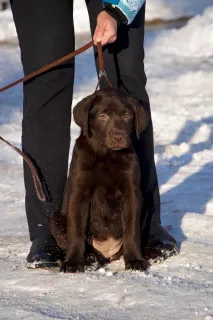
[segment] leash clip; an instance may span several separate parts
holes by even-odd
[[[105,69],[104,71],[100,70],[99,74],[99,78],[100,78],[104,77],[102,76],[107,77],[107,76]]]
[[[105,70],[104,71],[100,70],[99,72],[98,81],[95,91],[95,93],[100,85],[101,80],[104,76],[105,78],[108,83],[109,87],[112,87],[112,85],[109,79],[108,78],[108,77]]]

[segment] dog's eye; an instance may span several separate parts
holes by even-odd
[[[130,115],[127,111],[124,115],[125,118],[129,118],[130,116]]]
[[[104,114],[100,114],[99,117],[102,121],[107,121],[109,117],[106,113]]]

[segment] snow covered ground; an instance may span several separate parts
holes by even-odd
[[[147,8],[146,13],[146,20],[148,21],[156,19],[160,19],[167,20],[176,19],[182,17],[189,17],[202,12],[207,6],[211,6],[212,4],[212,0],[178,0],[147,0],[146,3]]]
[[[200,16],[196,16],[186,25],[180,29],[148,31],[146,35],[146,58],[145,62],[148,79],[148,90],[151,101],[155,135],[156,159],[162,198],[162,219],[164,225],[172,225],[171,233],[176,237],[181,247],[180,255],[169,259],[165,262],[151,267],[149,273],[125,272],[122,261],[115,262],[106,269],[99,272],[91,271],[81,275],[59,274],[57,270],[28,270],[25,266],[25,259],[30,246],[27,230],[27,224],[24,212],[24,192],[22,170],[22,159],[5,145],[0,142],[0,213],[1,217],[0,234],[0,320],[25,319],[89,319],[180,320],[213,320],[213,156],[213,92],[212,88],[213,78],[213,6]],[[18,86],[0,95],[0,134],[20,148],[22,108],[22,99],[21,86]],[[91,49],[76,59],[76,78],[73,104],[94,90],[96,79]],[[0,87],[20,77],[22,73],[18,46],[1,45],[0,50]],[[175,2],[184,13],[187,8],[195,12],[202,10],[208,1],[197,1],[173,1],[169,0],[171,12]],[[72,145],[78,133],[78,127],[72,122]],[[156,3],[161,1],[148,0],[148,8]],[[157,5],[153,16],[160,12]],[[83,40],[78,38],[79,43]]]

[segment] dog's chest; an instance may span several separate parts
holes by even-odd
[[[124,206],[127,198],[126,194],[128,181],[126,173],[128,171],[129,165],[127,161],[122,161],[122,159],[115,159],[115,161],[106,159],[102,163],[101,161],[97,162],[93,169],[94,189],[90,210],[88,241],[94,248],[99,253],[106,258],[110,258],[120,251],[122,244],[122,238],[123,234],[122,229],[122,215],[124,210]]]
[[[90,226],[89,224],[90,243],[95,249],[99,253],[106,258],[109,258],[116,254],[120,249],[122,245],[122,225],[121,221],[123,208],[125,199],[122,187],[124,183],[122,174],[119,171],[115,172],[113,167],[109,168],[104,165],[96,168],[96,175],[93,177],[96,178],[96,184],[91,203],[90,212]],[[109,172],[106,172],[107,167]]]
[[[95,189],[101,189],[106,191],[106,195],[114,195],[114,197],[119,197],[119,196],[123,189],[123,186],[125,182],[125,174],[124,176],[125,167],[121,161],[118,165],[118,163],[113,163],[112,159],[111,161],[99,162],[94,166],[93,171],[94,175]]]

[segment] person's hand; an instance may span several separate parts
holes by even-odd
[[[93,36],[94,44],[97,45],[97,42],[101,42],[102,45],[106,45],[106,44],[115,42],[117,38],[117,21],[106,12],[104,11],[103,11],[98,15],[97,20],[97,25]]]

